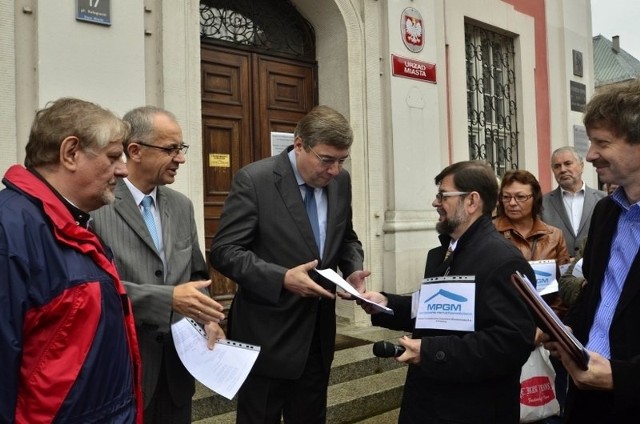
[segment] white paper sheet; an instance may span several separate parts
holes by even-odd
[[[373,306],[377,310],[386,314],[393,315],[394,311],[387,307],[377,303],[371,301],[361,296],[361,294],[349,283],[345,280],[337,273],[331,269],[315,269],[316,273],[317,272],[325,278],[331,281],[341,288],[354,297],[363,301]]]
[[[184,318],[173,324],[171,328],[175,346],[179,357],[187,370],[201,383],[210,389],[230,400],[234,397],[248,375],[256,360],[260,351],[260,347],[229,340],[217,340],[213,350],[208,350],[206,333],[196,322],[189,318]]]
[[[572,272],[572,275],[578,278],[584,278],[582,270],[583,259],[582,258],[578,260],[575,265]]]

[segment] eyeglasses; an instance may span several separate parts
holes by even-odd
[[[180,153],[186,155],[190,145],[185,144],[181,144],[176,147],[163,147],[145,143],[137,141],[139,142],[135,142],[140,145],[157,149],[164,151],[171,157],[176,157]]]
[[[504,195],[500,196],[500,200],[505,204],[509,203],[513,198],[518,203],[522,203],[533,197],[533,195],[530,195],[518,194],[513,196],[511,195]]]
[[[319,155],[309,146],[308,145],[308,149],[316,156],[323,166],[328,168],[332,166],[336,163],[337,163],[339,167],[342,167],[347,160],[348,160],[350,156],[348,155],[342,158],[336,158],[329,156],[323,156]]]
[[[445,198],[459,196],[467,195],[471,192],[449,191],[451,192],[442,191],[437,193],[436,193],[435,197],[438,201],[438,202],[442,203]]]

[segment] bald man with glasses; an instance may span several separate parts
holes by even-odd
[[[166,110],[151,106],[146,106],[129,111],[122,119],[131,125],[131,133],[124,143],[127,162],[128,177],[117,182],[114,204],[100,209],[93,214],[95,230],[113,250],[117,266],[132,303],[142,360],[145,424],[156,423],[187,424],[191,422],[192,397],[195,391],[195,382],[178,357],[171,334],[170,325],[182,317],[189,317],[203,325],[208,335],[210,348],[220,338],[226,336],[217,323],[224,318],[221,305],[208,296],[207,288],[210,284],[208,269],[199,245],[192,202],[184,195],[167,187],[174,182],[180,165],[185,164],[188,145],[184,144],[181,129],[174,115]]]

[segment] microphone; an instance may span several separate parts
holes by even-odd
[[[401,355],[405,352],[405,348],[400,345],[396,345],[390,342],[386,341],[380,341],[373,344],[373,354],[378,357],[386,358],[391,357],[397,357]]]

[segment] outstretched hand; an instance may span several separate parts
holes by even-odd
[[[210,322],[218,323],[225,318],[223,311],[224,307],[200,290],[207,287],[212,283],[210,279],[205,281],[192,281],[175,286],[173,292],[172,306],[173,310],[202,324]]]
[[[284,288],[289,291],[302,297],[322,297],[330,299],[334,299],[334,294],[325,289],[314,281],[309,275],[309,271],[313,270],[317,265],[318,261],[315,260],[290,269],[286,272],[284,280]]]
[[[367,270],[358,270],[360,271],[355,271],[349,276],[345,280],[357,291],[361,294],[366,293],[366,278],[371,275],[371,272]],[[351,294],[347,292],[340,291],[336,293],[339,297],[345,300],[356,300]]]

